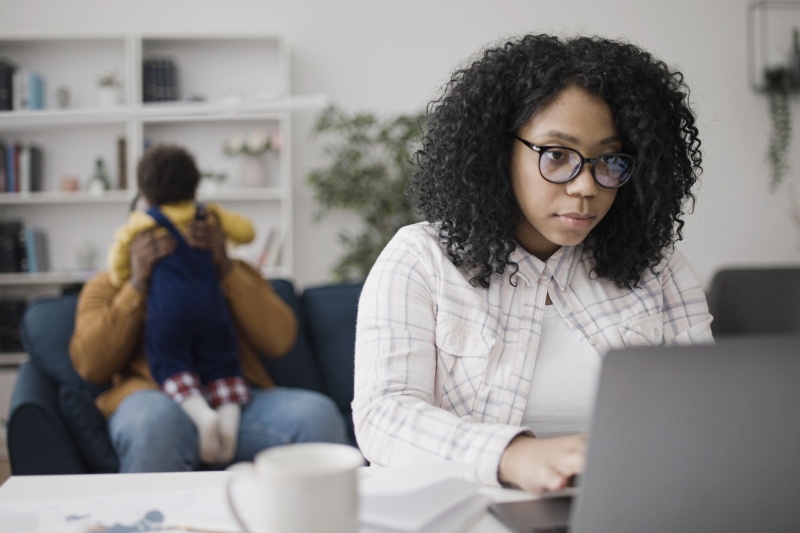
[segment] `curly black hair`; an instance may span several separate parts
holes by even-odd
[[[576,85],[604,99],[610,107],[623,142],[622,151],[636,156],[639,162],[630,183],[619,189],[611,209],[584,242],[595,258],[594,274],[624,288],[636,288],[645,269],[655,270],[667,251],[682,237],[684,205],[695,200],[691,190],[703,169],[700,142],[683,75],[635,45],[597,37],[560,38],[549,35],[528,35],[485,50],[474,62],[455,72],[439,97],[428,105],[425,130],[420,149],[413,155],[416,166],[408,191],[412,205],[439,230],[440,243],[452,262],[470,271],[472,286],[488,287],[492,276],[503,273],[508,266],[513,274],[519,266],[509,259],[516,246],[513,235],[522,216],[511,186],[512,135],[563,90]]]
[[[192,155],[186,150],[180,146],[163,144],[154,146],[148,149],[139,161],[137,169],[137,181],[139,190],[149,204],[158,206],[193,199],[200,180],[200,175]]]

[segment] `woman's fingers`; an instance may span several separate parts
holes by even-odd
[[[552,491],[564,488],[572,476],[583,471],[585,459],[586,441],[583,435],[543,439],[520,436],[511,443],[501,459],[500,470],[500,479],[516,485],[525,490],[538,494],[547,491]]]
[[[562,476],[568,478],[583,471],[585,464],[586,444],[585,437],[579,435],[572,437],[567,437],[574,440],[566,442],[561,454],[556,456],[556,461],[553,465],[554,469]]]

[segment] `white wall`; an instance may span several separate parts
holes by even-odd
[[[221,32],[263,32],[284,34],[292,50],[292,89],[295,94],[323,93],[347,108],[393,113],[419,110],[433,96],[455,66],[489,42],[508,35],[542,31],[595,33],[611,37],[625,37],[651,50],[685,74],[698,112],[706,167],[699,189],[696,213],[688,218],[682,249],[706,284],[715,269],[727,265],[799,262],[800,234],[789,218],[790,200],[786,189],[772,196],[768,191],[768,173],[763,157],[769,132],[766,101],[746,85],[746,0],[675,0],[668,2],[621,0],[561,0],[557,2],[536,0],[408,0],[389,2],[377,0],[225,0],[0,0],[0,32]],[[294,122],[295,262],[296,280],[301,287],[326,281],[338,251],[334,236],[341,227],[357,228],[357,219],[347,214],[332,216],[319,226],[311,221],[316,208],[304,178],[310,170],[323,164],[319,141],[308,138],[314,115],[299,114]],[[794,168],[800,171],[800,158],[794,159]]]

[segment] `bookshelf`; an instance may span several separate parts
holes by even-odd
[[[289,51],[281,37],[269,35],[171,35],[167,34],[123,35],[0,35],[0,56],[41,75],[45,88],[45,109],[0,112],[0,140],[40,146],[44,154],[43,192],[0,193],[1,219],[21,220],[25,225],[40,228],[48,235],[51,267],[57,273],[77,270],[75,250],[89,242],[104,259],[115,228],[124,221],[135,186],[135,166],[147,143],[169,142],[181,144],[194,153],[201,171],[228,176],[222,186],[201,188],[200,200],[218,202],[251,217],[258,231],[251,251],[239,251],[238,256],[255,260],[267,234],[276,226],[281,235],[280,263],[264,273],[292,277],[291,111],[318,108],[327,104],[323,96],[291,96],[289,80]],[[269,180],[265,187],[243,188],[237,182],[243,158],[224,155],[222,143],[233,135],[246,136],[257,129],[280,135],[281,152],[268,155]],[[148,57],[170,57],[177,66],[182,101],[143,102],[143,61]],[[62,176],[74,176],[83,185],[89,179],[97,157],[104,159],[113,189],[97,196],[84,191],[60,191]],[[99,107],[96,80],[107,73],[116,73],[123,83],[118,106]],[[117,138],[125,137],[128,190],[118,190]],[[68,88],[70,103],[67,109],[59,108],[57,91],[62,87]],[[22,282],[20,276],[9,278]]]
[[[163,142],[182,144],[195,156],[200,171],[228,177],[221,183],[204,181],[197,197],[203,202],[217,202],[250,218],[257,230],[255,242],[232,251],[232,255],[255,263],[260,257],[268,235],[274,234],[269,266],[261,270],[264,277],[292,278],[292,111],[324,108],[326,100],[322,95],[291,96],[289,50],[281,37],[272,35],[223,35],[109,34],[98,35],[0,34],[0,57],[36,73],[44,80],[44,110],[0,111],[0,141],[7,144],[37,145],[44,158],[41,192],[0,192],[0,220],[15,220],[47,234],[50,272],[36,273],[0,273],[0,299],[27,299],[60,294],[63,289],[84,283],[103,266],[115,229],[126,220],[129,204],[135,195],[135,168],[147,144]],[[246,137],[255,131],[266,131],[281,138],[280,151],[266,156],[269,177],[262,187],[245,187],[239,182],[243,158],[224,155],[222,144],[234,135]],[[180,101],[144,102],[143,61],[151,57],[169,57],[177,67]],[[102,107],[96,80],[112,72],[122,81],[117,105]],[[98,157],[104,160],[113,189],[95,195],[84,189]],[[125,138],[126,189],[119,189],[118,138]],[[94,249],[97,259],[92,268],[80,270],[79,250]],[[26,357],[24,353],[0,353],[0,366],[20,364]],[[82,190],[62,191],[63,177],[76,177]],[[63,87],[69,91],[69,106],[61,108],[58,93]]]

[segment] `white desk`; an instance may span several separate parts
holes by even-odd
[[[56,476],[13,476],[0,487],[0,503],[26,503],[63,498],[96,496],[100,495],[115,496],[153,491],[163,491],[222,486],[230,473],[224,472],[189,472],[185,473],[111,474],[70,475]],[[509,531],[487,512],[485,516],[469,529],[469,533],[505,533]],[[532,498],[531,496],[519,491],[487,488],[481,491],[498,501],[512,501]]]

